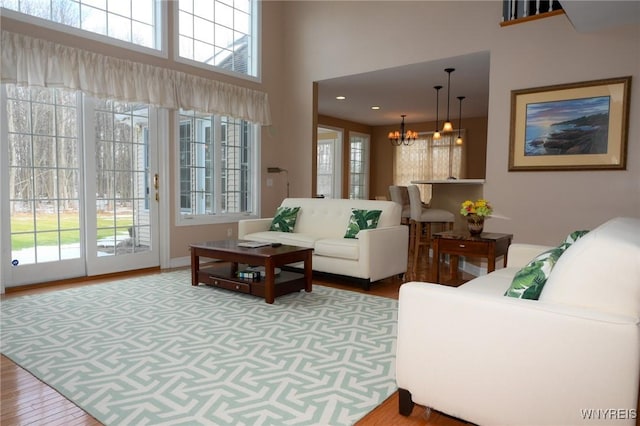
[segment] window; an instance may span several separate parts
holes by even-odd
[[[350,172],[349,199],[369,199],[369,181],[368,177],[369,165],[369,135],[354,133],[350,133]]]
[[[179,0],[177,8],[178,24],[178,57],[193,61],[236,74],[257,77],[258,52],[257,9],[257,0]]]
[[[162,50],[160,33],[161,23],[161,12],[160,3],[155,0],[13,0],[0,0],[0,6],[17,12],[49,21],[53,23],[87,31],[91,33],[139,46],[156,50]]]
[[[328,198],[342,198],[342,175],[341,171],[342,159],[342,147],[343,131],[338,129],[324,128],[318,127],[317,132],[317,155],[316,194]]]
[[[412,180],[445,180],[450,177],[460,178],[463,170],[464,162],[464,145],[455,145],[457,133],[442,134],[440,139],[434,140],[431,133],[421,134],[414,144],[408,146],[402,145],[397,148],[394,158],[394,185],[410,185]],[[423,201],[428,202],[431,197],[431,190],[428,184],[420,188]],[[461,130],[460,136],[465,140],[465,131]]]
[[[256,215],[258,180],[257,182],[258,146],[258,132],[255,125],[246,121],[222,116],[216,116],[190,111],[179,112],[179,174],[179,224],[186,224],[226,222],[250,215]]]

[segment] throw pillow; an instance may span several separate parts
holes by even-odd
[[[269,230],[272,231],[289,232],[293,232],[297,218],[300,207],[285,207],[281,206],[277,208],[276,213],[271,223]]]
[[[579,239],[586,235],[589,231],[587,230],[578,230],[580,231],[575,231],[568,235],[565,239],[563,243],[565,244],[569,244],[570,245],[574,243]]]
[[[352,209],[352,211],[348,227],[346,232],[343,238],[348,238],[357,239],[357,235],[361,230],[368,229],[376,229],[382,210],[372,210]]]
[[[509,288],[504,295],[511,297],[526,299],[538,300],[545,284],[556,262],[564,252],[568,248],[579,239],[588,233],[588,231],[574,231],[566,237],[564,241],[557,247],[544,252],[537,256],[523,268],[516,273]]]
[[[568,245],[562,244],[562,245],[544,252],[535,257],[534,259],[516,273],[509,288],[505,293],[505,296],[526,299],[531,299],[536,300],[538,299],[554,265]]]

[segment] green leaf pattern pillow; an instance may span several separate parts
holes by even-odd
[[[357,235],[361,230],[368,229],[376,229],[382,210],[372,210],[352,209],[352,211],[348,227],[344,238],[357,239]]]
[[[276,213],[271,223],[269,230],[272,231],[288,232],[290,233],[294,231],[294,229],[300,207],[285,207],[281,206],[277,208]]]
[[[549,250],[542,253],[535,258],[523,268],[516,273],[510,286],[505,295],[511,297],[537,300],[539,297],[553,267],[568,245],[563,244],[558,247]]]
[[[574,243],[589,232],[588,230],[578,230],[580,231],[575,231],[568,235],[562,244],[566,244],[570,245]]]
[[[564,252],[568,248],[580,238],[588,233],[588,231],[574,231],[566,237],[564,241],[557,247],[544,252],[537,256],[523,268],[516,273],[509,288],[504,295],[510,297],[535,300],[538,300],[545,284],[556,262]]]

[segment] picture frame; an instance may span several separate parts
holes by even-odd
[[[511,111],[509,157],[509,171],[588,170],[626,170],[626,165],[631,76],[517,90],[511,91]]]

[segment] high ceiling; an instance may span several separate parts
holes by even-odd
[[[466,96],[462,104],[462,118],[469,117],[486,117],[488,113],[489,71],[489,52],[482,52],[462,56],[413,64],[354,75],[338,77],[318,82],[318,113],[373,126],[399,124],[402,114],[407,114],[406,123],[436,121],[436,92],[433,86],[442,84],[439,97],[439,121],[447,117],[447,75],[444,68],[456,68],[451,77],[450,118],[457,122],[459,103],[457,96]],[[636,24],[640,23],[640,1],[572,1],[562,1],[568,19],[579,32],[592,32],[621,25]],[[346,96],[345,100],[339,101],[334,98],[339,95]],[[370,110],[373,105],[381,106],[379,111]]]
[[[406,123],[436,121],[436,94],[435,85],[443,86],[439,93],[439,122],[443,121],[447,114],[447,75],[444,68],[456,68],[451,74],[450,119],[458,122],[459,101],[456,96],[466,96],[462,103],[462,118],[469,117],[486,117],[488,113],[489,73],[489,52],[480,52],[462,56],[413,64],[359,74],[318,81],[318,113],[359,123],[374,126],[399,124],[402,114],[406,114]],[[345,96],[346,100],[337,100],[335,96]],[[373,105],[380,106],[380,110],[371,110]]]

